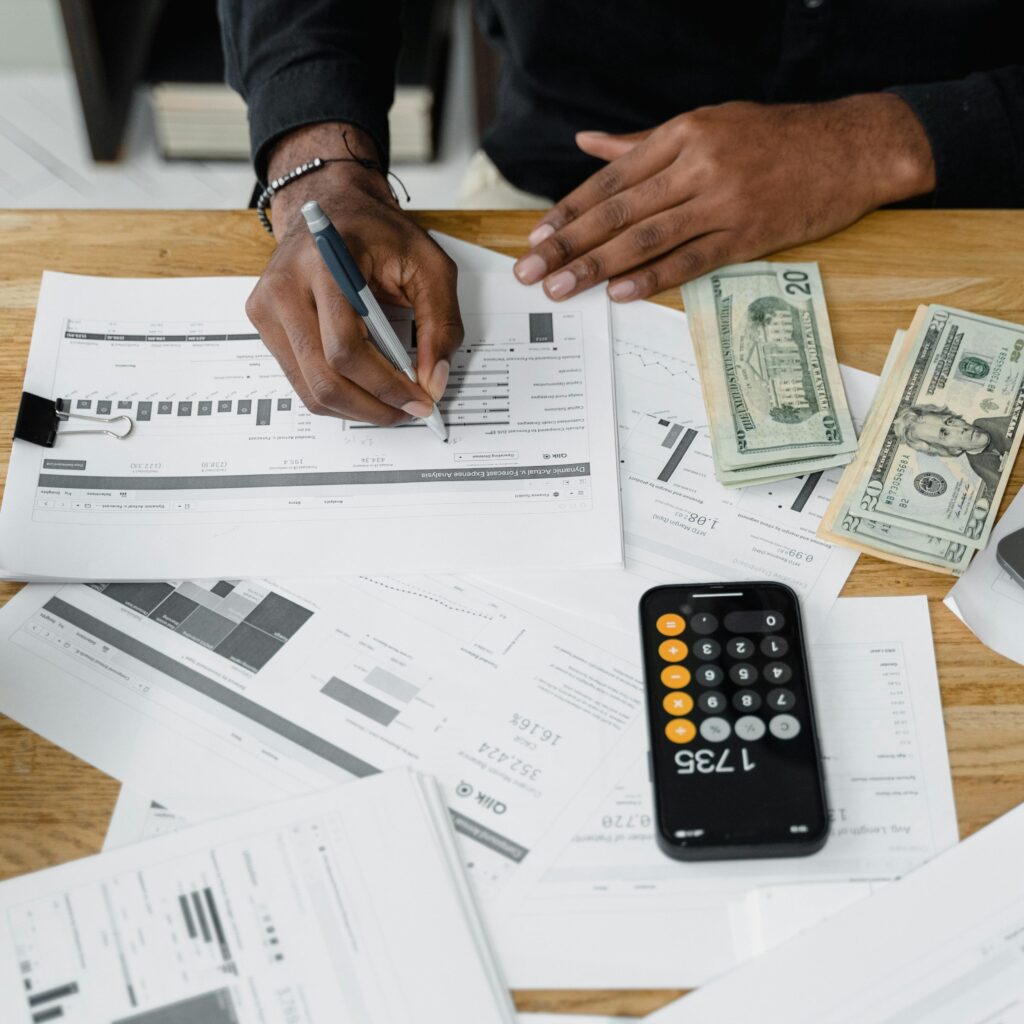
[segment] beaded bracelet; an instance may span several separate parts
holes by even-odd
[[[273,234],[273,228],[266,211],[276,193],[299,178],[326,165],[339,162],[354,162],[365,168],[378,171],[384,178],[397,203],[398,197],[390,180],[393,176],[402,186],[406,202],[410,201],[409,194],[401,180],[393,172],[387,171],[378,161],[357,156],[348,143],[347,132],[342,132],[342,139],[350,155],[346,157],[324,158],[317,157],[296,167],[284,175],[269,182],[257,198],[256,211],[262,225],[268,233]]]

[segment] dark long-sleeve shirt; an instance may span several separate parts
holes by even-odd
[[[761,0],[757,3],[646,0],[474,0],[479,25],[503,58],[496,119],[482,142],[486,152],[513,185],[557,200],[601,165],[575,147],[574,132],[585,129],[627,132],[649,127],[699,106],[739,99],[767,102],[817,101],[881,89],[899,94],[918,115],[932,144],[938,185],[927,201],[940,206],[1024,207],[1024,66],[1017,19],[1021,8],[1012,0]],[[262,179],[272,142],[296,127],[320,121],[346,121],[360,126],[375,139],[386,161],[388,144],[387,113],[392,100],[401,0],[219,0],[229,81],[248,102],[254,163]]]

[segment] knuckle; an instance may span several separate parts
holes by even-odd
[[[323,415],[328,412],[327,408],[315,399],[311,394],[304,392],[300,394],[300,399],[307,410],[314,415]]]
[[[339,388],[335,382],[328,377],[320,375],[313,378],[309,384],[312,400],[326,409],[333,409],[341,407]]]
[[[662,290],[659,272],[656,268],[650,267],[641,270],[638,275],[639,293],[643,296],[654,294]]]
[[[608,231],[617,232],[629,224],[632,218],[632,210],[629,202],[623,198],[617,197],[609,200],[598,207],[597,212],[603,228]]]
[[[559,262],[564,262],[572,258],[576,252],[576,246],[574,241],[568,233],[564,232],[556,232],[545,244]]]
[[[564,225],[577,219],[582,211],[574,200],[564,199],[553,208],[552,213],[549,218],[549,222],[555,225]]]
[[[604,198],[609,198],[617,193],[621,188],[623,183],[622,174],[614,164],[609,164],[596,173],[592,180],[595,188]]]
[[[576,261],[571,269],[578,281],[585,282],[600,280],[605,276],[604,267],[604,260],[593,251],[585,254]]]
[[[655,222],[650,222],[639,225],[630,232],[630,242],[635,251],[643,255],[651,253],[659,249],[664,241],[664,232],[661,226]]]
[[[328,350],[325,355],[326,362],[332,370],[342,376],[348,376],[353,367],[355,361],[352,347],[342,339],[329,346],[325,346]]]
[[[642,182],[639,186],[639,195],[644,204],[656,204],[665,198],[669,184],[668,178],[663,174],[655,174]]]
[[[682,248],[675,253],[673,259],[674,270],[688,278],[699,275],[707,265],[707,260],[702,251],[694,248]]]

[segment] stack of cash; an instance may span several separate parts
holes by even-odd
[[[742,486],[784,479],[841,465],[851,461],[858,445],[839,371],[817,264],[761,262],[728,266],[683,286],[683,297],[700,372],[717,479],[726,486]]]
[[[920,307],[906,332],[898,332],[885,365],[879,390],[864,427],[857,456],[844,472],[818,532],[825,539],[854,547],[888,560],[959,575],[987,542],[1021,441],[1024,412],[1024,327],[939,305]]]

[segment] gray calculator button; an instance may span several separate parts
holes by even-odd
[[[697,680],[699,684],[707,687],[714,687],[720,685],[724,678],[724,674],[721,668],[716,665],[702,665],[696,669],[695,674]]]
[[[729,672],[731,680],[736,684],[742,686],[747,686],[751,685],[757,681],[758,675],[757,669],[753,665],[746,663],[737,663],[731,667]]]
[[[797,718],[788,714],[780,714],[771,718],[769,722],[769,729],[773,736],[784,740],[794,738],[800,733],[800,724]]]
[[[714,691],[710,691],[700,695],[697,702],[700,709],[707,714],[717,714],[725,710],[727,706],[727,700],[720,692]]]
[[[689,624],[691,629],[696,633],[702,635],[706,635],[714,632],[718,627],[718,619],[713,615],[706,612],[702,612],[691,616]]]
[[[779,636],[771,636],[763,638],[760,645],[762,654],[770,658],[779,658],[783,657],[788,653],[789,645],[785,639]]]
[[[748,713],[758,710],[762,702],[761,696],[754,690],[744,690],[734,694],[732,700],[732,704],[735,709],[742,713]]]
[[[729,655],[734,658],[739,659],[749,657],[754,651],[754,645],[752,641],[746,638],[741,637],[737,637],[728,641],[726,648]]]
[[[781,613],[774,611],[762,611],[746,610],[729,612],[724,619],[725,628],[729,631],[735,633],[756,633],[765,634],[776,633],[784,627],[785,621]]]
[[[703,739],[710,742],[720,742],[726,740],[732,731],[729,723],[725,719],[717,717],[709,717],[702,722],[700,726],[700,733]]]
[[[767,682],[773,684],[784,684],[790,681],[792,677],[792,671],[787,664],[780,662],[769,662],[764,669],[764,675]]]
[[[789,711],[795,706],[795,696],[789,689],[783,688],[777,688],[769,691],[766,697],[767,706],[771,709],[777,711]]]
[[[761,718],[751,715],[744,715],[737,719],[735,723],[735,734],[739,739],[750,742],[754,742],[760,739],[764,736],[766,729],[764,722]]]
[[[692,649],[696,657],[701,660],[707,661],[716,659],[721,653],[721,646],[716,640],[709,638],[705,638],[693,643]]]

